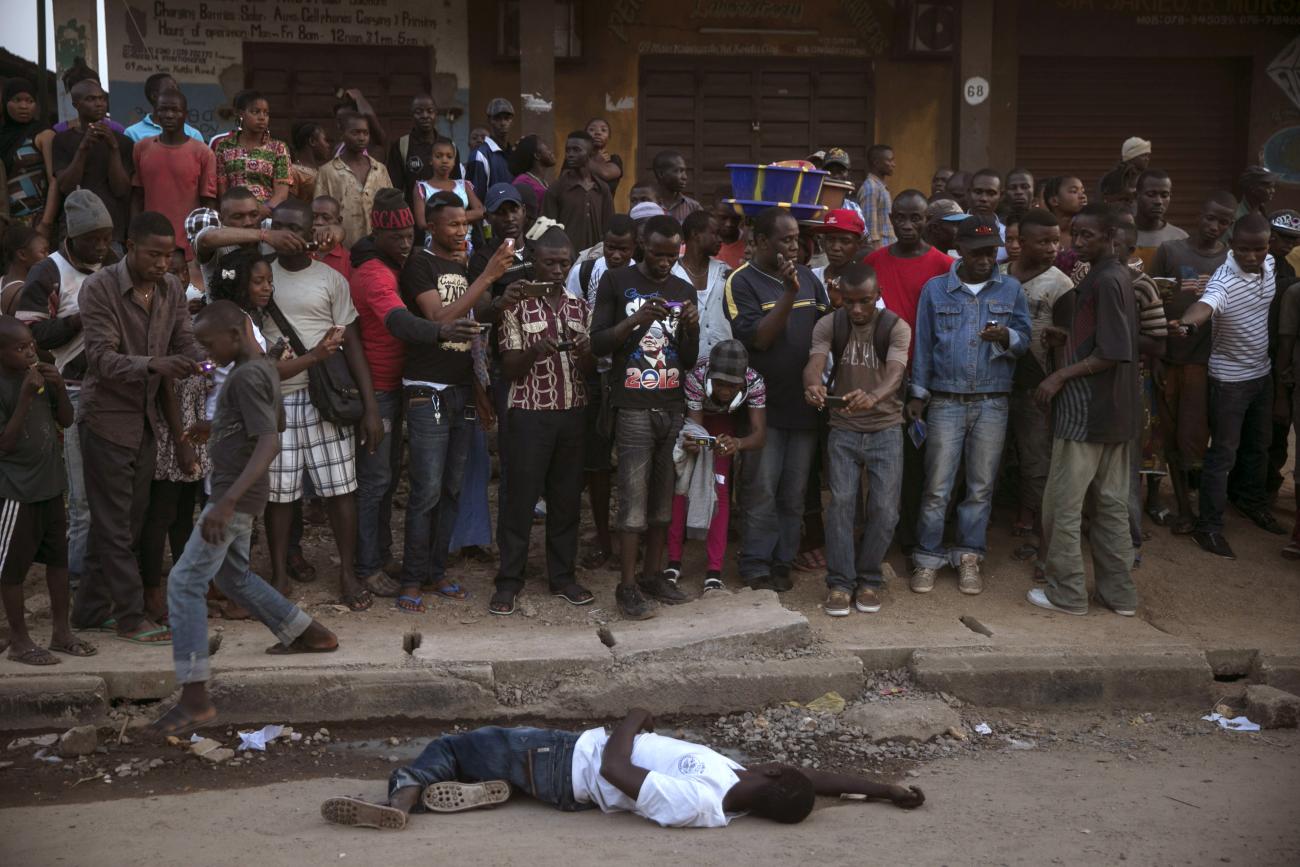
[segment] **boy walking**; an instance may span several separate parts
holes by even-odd
[[[249,548],[254,518],[264,510],[270,493],[269,468],[279,449],[284,417],[276,365],[260,353],[248,332],[246,314],[233,302],[222,300],[209,305],[198,317],[196,336],[219,368],[234,363],[219,395],[209,441],[211,494],[181,557],[169,574],[168,595],[176,676],[182,687],[181,700],[152,724],[152,730],[160,736],[178,736],[214,722],[218,715],[205,689],[209,676],[206,594],[213,580],[226,597],[265,624],[280,642],[267,650],[274,654],[330,652],[337,648],[337,638],[249,569]]]
[[[27,327],[11,316],[0,317],[0,591],[10,630],[9,660],[31,665],[49,665],[61,662],[50,650],[77,656],[92,656],[97,649],[73,635],[69,623],[69,599],[66,524],[63,496],[66,486],[63,462],[55,423],[66,429],[73,421],[73,411],[63,380],[54,365],[38,361],[35,341]],[[48,650],[33,643],[24,620],[23,583],[33,561],[44,562],[53,620],[53,632]]]

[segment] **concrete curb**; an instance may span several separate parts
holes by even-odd
[[[82,675],[65,676],[31,675],[0,680],[0,728],[11,730],[50,727],[65,727],[102,721],[109,708],[107,685],[102,678]]]
[[[918,684],[932,690],[947,692],[973,704],[996,707],[1110,706],[1145,706],[1180,703],[1203,704],[1210,700],[1214,674],[1204,652],[1194,649],[1161,646],[1128,648],[1105,651],[1072,648],[1002,649],[976,647],[916,651],[909,666]]]

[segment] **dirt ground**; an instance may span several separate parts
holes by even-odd
[[[336,727],[329,746],[272,747],[268,757],[235,767],[207,765],[172,748],[165,765],[136,779],[92,780],[73,786],[72,773],[51,768],[0,771],[0,850],[6,863],[34,866],[90,862],[107,865],[151,863],[295,865],[453,863],[563,865],[857,864],[879,862],[936,865],[1116,865],[1295,864],[1300,853],[1300,804],[1295,797],[1300,771],[1300,736],[1296,732],[1232,733],[1197,720],[1198,713],[1011,714],[963,708],[964,717],[988,722],[994,731],[978,744],[924,761],[848,766],[923,787],[928,803],[916,812],[823,798],[808,821],[792,828],[747,817],[720,831],[663,830],[630,815],[560,814],[530,801],[456,816],[414,818],[406,832],[384,833],[325,826],[318,814],[320,800],[336,793],[381,798],[388,768],[414,754],[428,733],[398,726]],[[108,762],[126,760],[144,747],[115,748]],[[675,722],[660,722],[659,731],[677,733]]]

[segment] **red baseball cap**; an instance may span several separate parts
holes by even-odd
[[[844,208],[830,211],[825,217],[822,225],[812,228],[815,233],[844,232],[862,236],[865,232],[865,223],[859,213],[851,209]]]

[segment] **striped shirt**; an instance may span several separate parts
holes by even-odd
[[[1213,339],[1209,365],[1209,376],[1222,382],[1244,382],[1269,375],[1271,368],[1268,352],[1268,329],[1269,309],[1275,294],[1275,264],[1272,255],[1266,256],[1262,271],[1254,274],[1243,272],[1237,264],[1234,256],[1230,251],[1225,263],[1216,270],[1200,300],[1213,309]]]

